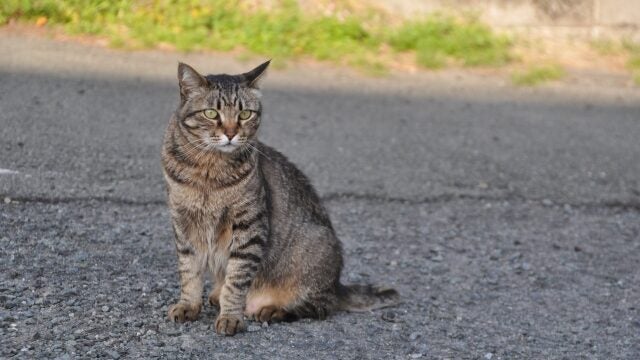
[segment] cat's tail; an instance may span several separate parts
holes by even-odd
[[[393,306],[399,304],[400,297],[397,291],[390,288],[378,287],[370,285],[344,285],[340,284],[338,290],[338,295],[339,301],[338,306],[339,310],[354,312],[361,312]]]

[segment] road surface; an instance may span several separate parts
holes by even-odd
[[[331,214],[346,253],[345,282],[386,284],[398,288],[404,302],[395,308],[355,314],[339,313],[322,322],[309,320],[266,326],[249,322],[249,332],[230,338],[218,337],[212,327],[217,312],[207,306],[196,323],[174,324],[166,319],[167,307],[179,296],[176,261],[159,161],[162,133],[179,97],[175,76],[177,61],[186,61],[204,72],[242,72],[263,59],[242,62],[223,54],[184,54],[155,51],[126,52],[5,32],[0,35],[0,358],[72,358],[363,359],[451,358],[462,359],[638,359],[640,353],[640,91],[616,82],[580,81],[534,89],[514,89],[503,76],[453,70],[436,73],[400,74],[374,79],[316,64],[303,64],[272,70],[264,84],[265,117],[260,139],[282,151],[312,179]]]

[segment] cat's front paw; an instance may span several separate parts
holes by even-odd
[[[200,305],[179,302],[170,306],[168,312],[168,316],[170,320],[181,323],[187,321],[192,321],[196,320],[199,314],[201,309]]]
[[[217,333],[221,335],[231,336],[237,333],[245,330],[245,326],[244,321],[241,315],[222,314],[218,316],[215,322],[215,328]]]

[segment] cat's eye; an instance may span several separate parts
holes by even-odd
[[[245,120],[249,119],[252,115],[252,111],[246,110],[244,110],[240,112],[238,116],[240,120]]]
[[[218,117],[218,113],[216,110],[212,109],[207,109],[203,111],[205,117],[209,118],[210,119],[214,119]]]

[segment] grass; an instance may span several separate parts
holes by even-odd
[[[627,68],[631,70],[632,76],[633,81],[636,86],[640,86],[640,49],[636,48],[630,55],[627,64]]]
[[[416,54],[416,60],[419,65],[429,68],[436,68],[444,66],[450,61],[458,61],[467,66],[474,66],[487,65],[496,66],[506,64],[510,59],[510,42],[508,38],[496,35],[490,28],[474,19],[465,19],[461,20],[448,17],[433,16],[424,20],[415,22],[408,22],[389,36],[389,44],[398,51],[414,50]]]
[[[418,21],[407,22],[394,29],[387,29],[385,20],[368,25],[367,19],[372,18],[371,10],[363,13],[367,17],[308,14],[302,11],[295,0],[276,0],[269,9],[257,7],[250,2],[219,0],[4,0],[0,2],[0,26],[12,19],[61,27],[70,34],[96,35],[109,39],[111,46],[133,49],[168,45],[183,51],[241,49],[253,54],[284,60],[304,56],[320,60],[342,63],[361,68],[372,74],[384,74],[393,59],[393,52],[414,52],[416,64],[428,68],[438,68],[452,63],[467,66],[498,66],[510,61],[510,43],[507,38],[497,35],[486,26],[471,18],[463,19],[434,15]],[[381,19],[385,14],[372,14]]]
[[[632,79],[635,85],[640,86],[640,44],[628,40],[616,41],[608,39],[602,39],[591,42],[591,47],[602,56],[613,56],[618,55],[626,57],[626,66],[631,72]]]
[[[621,45],[627,57],[627,61],[626,66],[631,72],[633,82],[636,86],[640,86],[640,44],[635,42],[627,41],[622,41]]]
[[[608,39],[595,39],[588,44],[599,54],[605,56],[613,55],[618,54],[623,50],[621,43]]]
[[[178,49],[186,51],[207,49],[226,50],[242,47],[257,54],[267,54],[274,57],[290,58],[302,54],[308,55],[321,60],[334,60],[354,52],[375,49],[379,43],[356,19],[350,18],[340,20],[334,17],[305,17],[294,1],[281,1],[277,7],[271,11],[250,8],[225,0],[196,1],[190,0],[157,0],[143,1],[121,0],[110,1],[90,0],[4,0],[0,8],[0,21],[14,18],[30,20],[45,16],[50,24],[62,25],[69,33],[107,36],[114,46],[132,48],[148,48],[162,43],[173,45]]]
[[[563,69],[556,65],[546,65],[542,66],[538,66],[532,67],[523,71],[516,72],[512,74],[512,80],[514,84],[521,86],[536,86],[549,81],[559,80],[564,77],[565,74]]]

